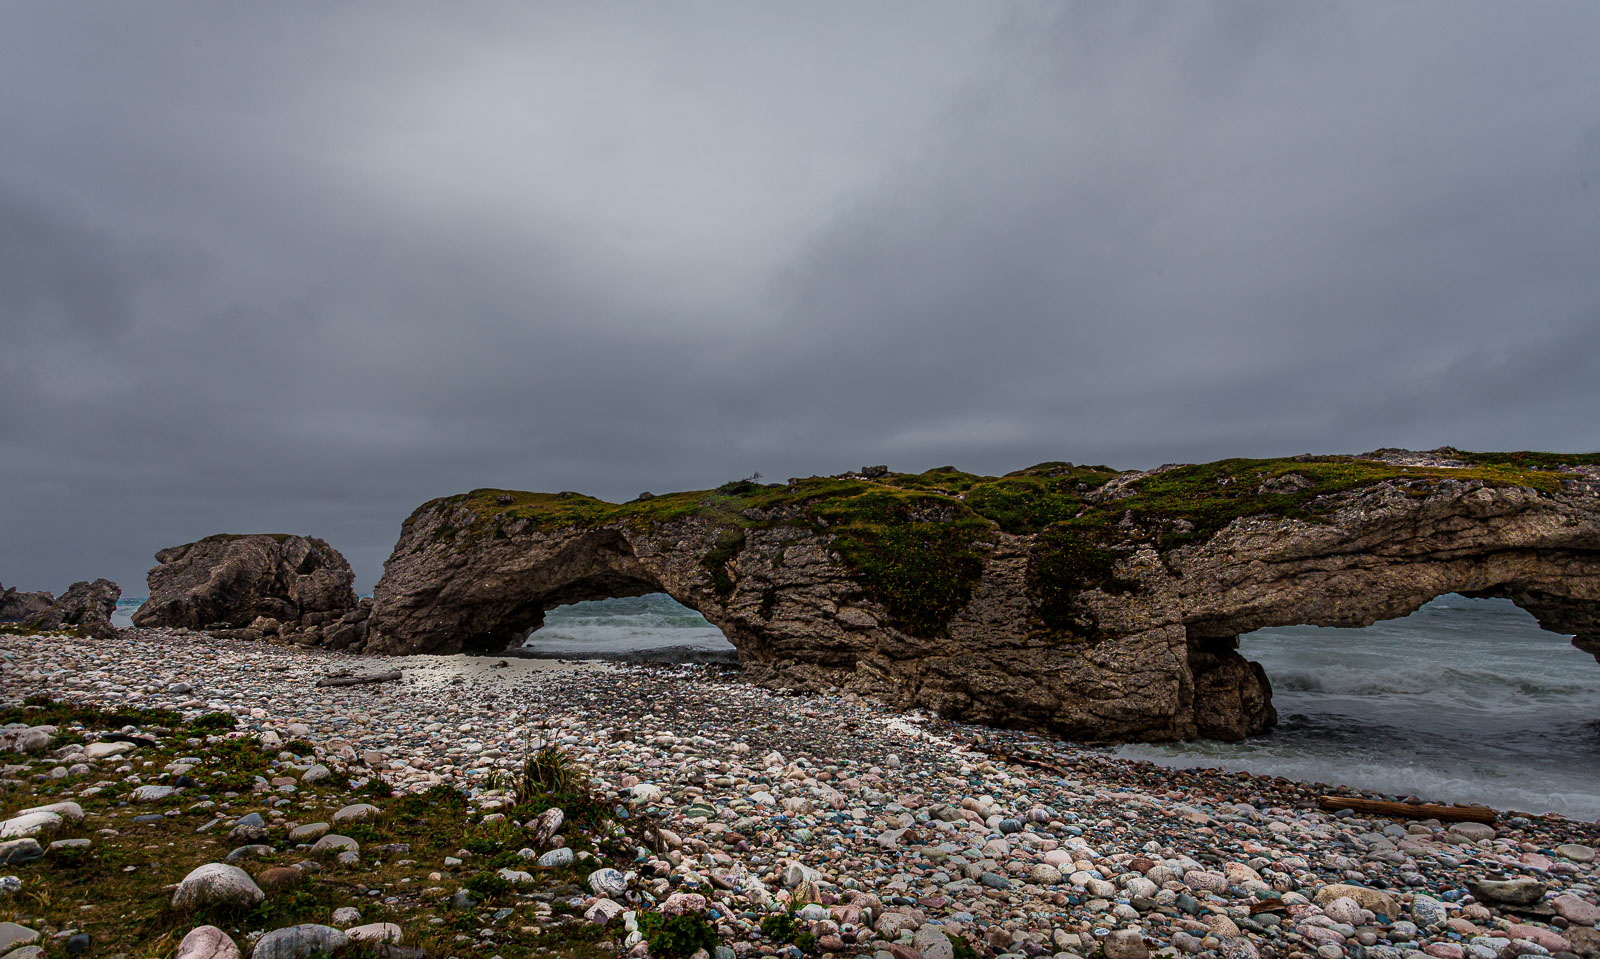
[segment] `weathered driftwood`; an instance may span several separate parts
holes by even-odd
[[[1394,818],[1417,819],[1436,819],[1443,822],[1473,822],[1492,824],[1497,816],[1495,810],[1485,807],[1431,805],[1360,799],[1334,796],[1321,796],[1319,802],[1324,809],[1335,810],[1347,809],[1366,814]]]
[[[344,676],[329,676],[318,681],[317,687],[339,687],[399,680],[403,675],[398,669],[386,672]]]

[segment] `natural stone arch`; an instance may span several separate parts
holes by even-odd
[[[1241,738],[1273,724],[1269,678],[1236,652],[1240,634],[1280,625],[1361,626],[1408,613],[1444,593],[1507,597],[1590,653],[1600,649],[1600,456],[1571,466],[1469,468],[1326,456],[1288,461],[1232,461],[1133,474],[1050,463],[998,479],[942,470],[916,475],[818,477],[765,487],[749,483],[616,505],[582,496],[484,490],[429,502],[409,518],[375,593],[367,653],[496,651],[528,634],[556,604],[658,591],[699,612],[734,645],[749,679],[781,687],[843,689],[973,722],[1036,729],[1079,741]],[[1043,482],[1069,508],[1025,500]]]
[[[546,611],[577,602],[665,593],[692,609],[692,597],[673,595],[673,588],[637,557],[626,539],[618,530],[599,530],[562,540],[549,551],[511,552],[491,571],[438,581],[437,591],[411,596],[413,607],[423,613],[407,640],[393,652],[494,653],[514,646],[543,625]],[[428,617],[427,611],[448,609],[451,615]]]

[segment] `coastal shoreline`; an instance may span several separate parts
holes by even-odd
[[[1437,907],[1492,940],[1496,929],[1558,919],[1548,931],[1585,955],[1593,930],[1550,913],[1492,911],[1470,902],[1469,883],[1498,874],[1543,882],[1550,892],[1593,903],[1600,879],[1594,864],[1562,857],[1557,848],[1594,848],[1600,826],[1555,816],[1502,816],[1489,836],[1457,828],[1335,815],[1315,808],[1318,794],[1389,796],[1208,769],[1170,770],[1023,733],[954,724],[847,696],[788,695],[754,687],[713,668],[624,666],[514,658],[433,656],[377,657],[215,638],[195,631],[124,630],[114,642],[63,636],[0,637],[0,699],[13,704],[32,694],[84,705],[231,712],[245,737],[285,739],[291,723],[327,767],[356,781],[377,772],[402,793],[444,783],[485,794],[496,770],[514,771],[534,741],[559,742],[590,770],[598,791],[674,833],[680,844],[637,863],[636,894],[656,899],[692,888],[725,905],[719,927],[737,954],[758,954],[766,943],[749,922],[748,877],[782,899],[799,885],[839,902],[854,889],[874,891],[885,914],[911,917],[885,937],[881,918],[860,942],[831,930],[839,954],[903,954],[924,924],[959,934],[993,955],[1113,954],[1113,933],[1131,958],[1141,949],[1290,955],[1328,945],[1318,891],[1338,882],[1381,891],[1410,917],[1376,915],[1338,934],[1341,953],[1469,943],[1474,938],[1444,925],[1412,931],[1416,910]],[[337,688],[315,687],[329,673],[402,670],[401,681]],[[293,812],[294,793],[270,786],[254,798],[277,820]],[[1016,754],[1044,759],[1050,772],[1005,761]]]

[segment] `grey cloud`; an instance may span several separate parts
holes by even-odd
[[[1600,67],[1588,50],[1600,13],[1578,5],[1509,9],[1490,4],[1075,4],[566,6],[284,5],[239,9],[173,2],[114,9],[18,4],[0,22],[0,118],[7,146],[0,191],[0,580],[40,589],[107,574],[136,595],[154,549],[224,529],[322,534],[348,555],[369,588],[405,514],[424,498],[482,485],[584,490],[608,497],[715,484],[757,470],[775,478],[877,462],[1001,471],[1056,457],[1118,465],[1399,445],[1596,449],[1599,336]]]

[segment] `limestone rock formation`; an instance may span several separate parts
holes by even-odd
[[[765,486],[748,481],[614,505],[580,495],[483,490],[428,502],[409,517],[374,595],[367,635],[350,647],[379,653],[494,652],[519,642],[557,604],[662,591],[702,613],[736,646],[748,676],[771,684],[805,688],[841,687],[968,721],[1033,728],[1085,741],[1245,737],[1275,723],[1267,676],[1237,653],[1238,635],[1261,627],[1298,624],[1358,626],[1405,614],[1444,592],[1506,597],[1600,657],[1600,456],[1381,451],[1369,455],[1226,461],[1135,473],[1052,462],[996,478],[943,469],[915,475],[873,471]]]
[[[120,588],[108,579],[74,582],[58,601],[48,592],[19,592],[15,587],[0,592],[0,623],[15,623],[25,628],[43,632],[69,630],[106,639],[116,631],[109,621],[120,595]]]
[[[159,563],[148,575],[149,598],[133,616],[134,624],[143,627],[164,626],[247,630],[259,617],[275,621],[274,629],[284,633],[303,632],[315,637],[326,625],[336,623],[357,607],[352,570],[343,556],[321,539],[281,534],[217,534],[193,543],[161,550],[155,555]]]
[[[23,626],[41,631],[74,630],[100,638],[108,638],[116,634],[110,620],[122,591],[114,582],[102,578],[92,582],[84,581],[73,583],[64,594],[47,608],[32,615],[23,621]]]
[[[13,588],[0,588],[0,623],[18,623],[46,610],[54,603],[54,596],[47,591],[23,592]]]

